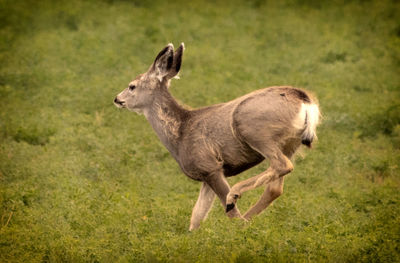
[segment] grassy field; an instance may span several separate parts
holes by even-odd
[[[326,3],[311,0],[261,1],[24,1],[0,0],[0,262],[308,262],[398,262],[400,257],[400,7],[399,1],[330,1]],[[303,149],[296,159],[294,172],[287,176],[283,195],[269,208],[249,223],[227,219],[220,204],[216,201],[208,218],[197,231],[188,232],[190,215],[201,185],[187,178],[160,142],[143,116],[117,109],[111,101],[137,74],[145,72],[160,49],[170,42],[187,45],[179,80],[173,80],[171,91],[178,100],[194,108],[230,100],[253,90],[274,85],[290,85],[308,89],[318,97],[324,117],[318,131],[319,141],[312,150]],[[259,189],[245,194],[238,204],[242,212],[256,201],[263,189]],[[230,180],[231,185],[266,169],[266,162]]]

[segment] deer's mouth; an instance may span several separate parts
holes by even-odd
[[[116,97],[114,100],[114,104],[119,108],[125,108],[125,101],[121,101]]]

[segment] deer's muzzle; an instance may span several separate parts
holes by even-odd
[[[117,97],[114,99],[114,104],[118,107],[124,107],[125,106],[125,102],[124,101],[120,101]]]

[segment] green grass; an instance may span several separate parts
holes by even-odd
[[[0,0],[0,262],[251,262],[308,261],[331,262],[394,262],[400,259],[400,41],[399,1],[314,1],[310,0],[266,1],[25,1]],[[114,107],[112,100],[136,75],[146,70],[160,49],[170,42],[187,44],[179,81],[173,80],[171,91],[177,99],[194,108],[229,100],[259,88],[275,85],[291,85],[309,89],[319,98],[324,120],[318,131],[319,140],[312,151],[306,150],[297,158],[294,172],[287,176],[283,195],[269,208],[249,223],[227,219],[220,204],[216,202],[208,218],[197,232],[188,232],[191,210],[196,200],[200,184],[185,177],[143,117]],[[256,201],[263,189],[247,192],[238,204],[242,211]],[[266,169],[268,164],[262,164],[229,181],[231,185]]]

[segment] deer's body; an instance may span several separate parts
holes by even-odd
[[[283,176],[294,169],[290,159],[301,143],[311,146],[319,116],[318,106],[305,91],[287,86],[266,88],[258,90],[228,102],[193,110],[188,110],[180,106],[168,91],[170,79],[179,72],[183,49],[182,44],[174,54],[171,43],[159,54],[147,73],[141,75],[131,83],[129,88],[120,93],[115,100],[117,106],[142,112],[150,123],[160,139],[178,163],[185,174],[192,179],[203,182],[199,197],[193,210],[190,229],[195,229],[206,216],[213,202],[215,194],[219,197],[229,217],[242,217],[235,204],[242,193],[262,185],[266,186],[264,193],[258,202],[243,215],[246,220],[263,210],[283,192]],[[230,189],[225,177],[236,175],[262,162],[267,157],[270,161],[270,167],[265,172],[237,184]],[[139,85],[143,85],[144,92],[139,93]],[[147,92],[140,101],[137,97]],[[133,90],[137,92],[135,98]]]

